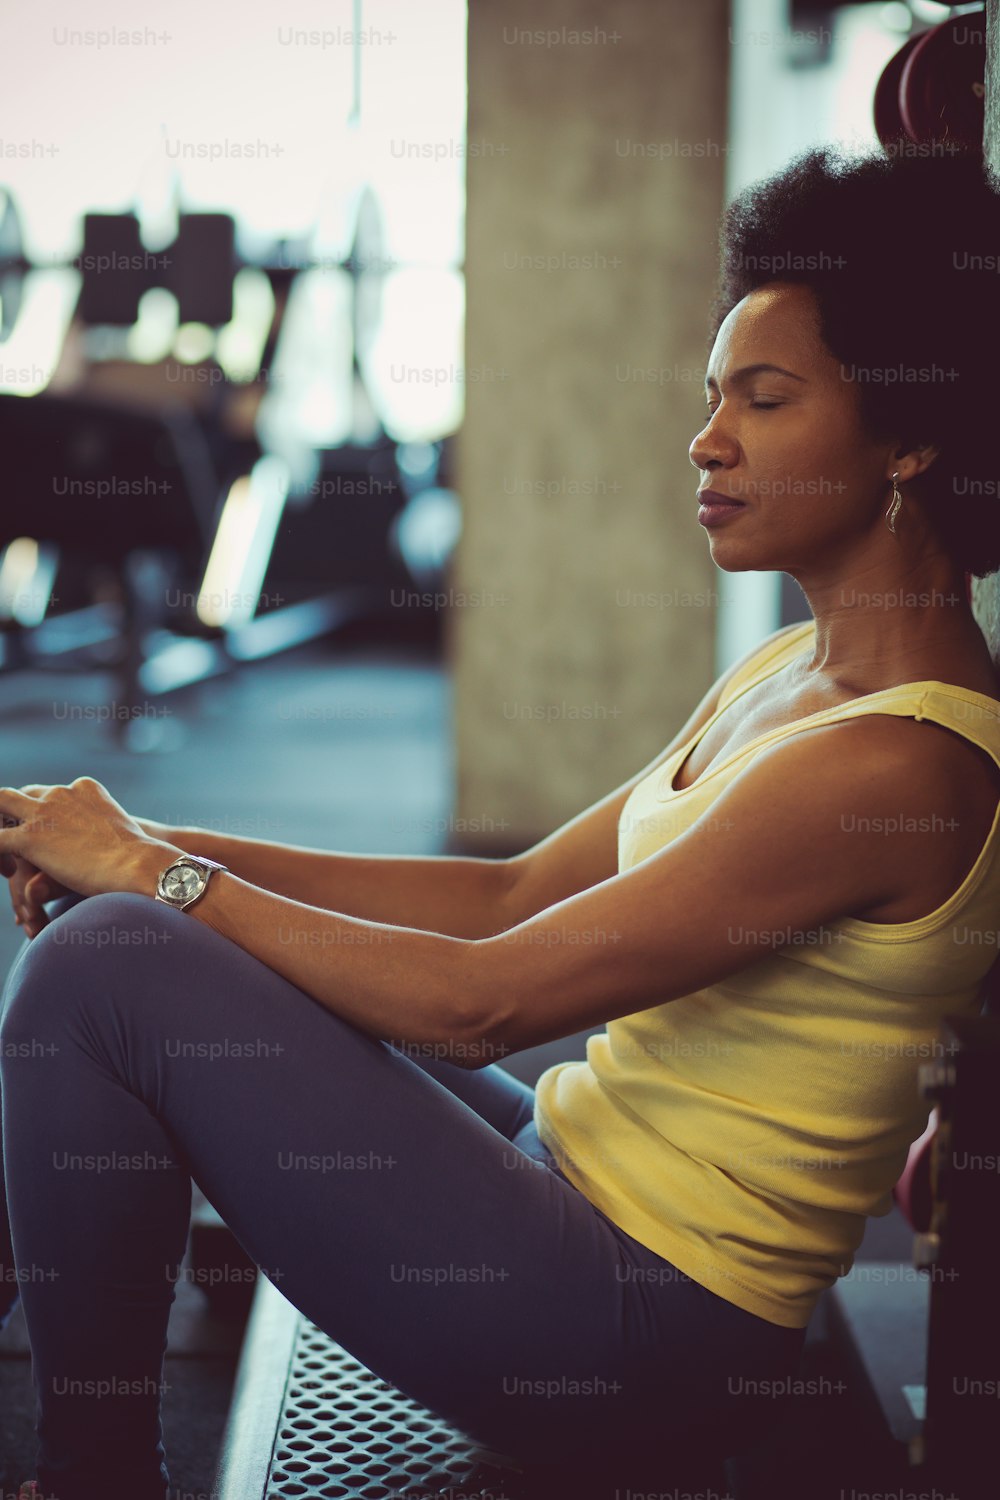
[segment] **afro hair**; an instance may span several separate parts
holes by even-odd
[[[939,142],[922,146],[903,141],[854,155],[837,146],[815,147],[798,155],[779,173],[747,187],[728,207],[722,219],[720,277],[711,316],[710,347],[726,315],[751,291],[772,282],[806,283],[815,294],[824,344],[858,386],[859,412],[866,431],[876,438],[897,438],[906,448],[934,443],[941,451],[913,487],[943,544],[964,570],[980,578],[1000,569],[1000,458],[995,431],[1000,425],[997,395],[1000,276],[1000,188],[980,154]]]

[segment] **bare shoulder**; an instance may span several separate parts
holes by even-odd
[[[958,888],[975,863],[991,831],[1000,799],[1000,767],[987,753],[961,734],[931,720],[870,713],[819,729],[814,759],[821,762],[820,740],[827,738],[831,771],[823,800],[827,815],[851,840],[865,861],[883,872],[882,894],[874,901],[860,901],[850,915],[864,921],[894,924],[916,920],[937,909]]]
[[[868,713],[821,727],[823,736],[829,736],[830,753],[839,763],[838,784],[892,786],[900,798],[915,804],[923,800],[937,805],[968,802],[969,793],[992,795],[994,802],[1000,787],[1000,768],[990,755],[966,736],[936,721],[891,714]]]
[[[869,714],[843,722],[859,731],[854,737],[860,750],[867,746],[870,754],[893,756],[901,772],[912,767],[912,780],[919,785],[938,782],[953,785],[955,776],[976,766],[1000,777],[1000,768],[988,753],[959,730],[929,718],[917,719],[906,715]]]
[[[769,890],[776,904],[825,922],[844,916],[875,923],[906,923],[932,913],[958,888],[980,853],[996,813],[1000,779],[992,791],[979,766],[976,778],[968,773],[966,742],[932,724],[887,714],[866,713],[853,718],[807,726],[757,751],[673,849],[693,863],[683,878],[690,883],[695,866],[706,873],[708,892],[731,888],[734,867],[753,872],[752,887],[763,902]]]

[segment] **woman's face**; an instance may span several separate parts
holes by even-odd
[[[864,432],[858,408],[858,387],[820,338],[818,309],[811,289],[795,283],[771,283],[748,294],[731,310],[718,332],[708,365],[706,383],[709,420],[688,449],[692,461],[703,472],[700,486],[744,502],[708,529],[714,561],[725,570],[783,570],[795,575],[836,574],[863,560],[890,535],[882,519],[891,497],[892,443],[874,440]]]

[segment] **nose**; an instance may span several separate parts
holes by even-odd
[[[735,462],[737,455],[737,447],[733,440],[727,436],[721,414],[722,408],[721,404],[709,416],[704,426],[689,446],[689,457],[692,464],[700,470],[709,470],[716,467],[730,465]]]

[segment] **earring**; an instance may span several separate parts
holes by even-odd
[[[891,504],[884,517],[889,530],[895,534],[896,530],[896,519],[902,504],[902,495],[898,487],[899,475],[897,471],[892,477],[893,483],[893,495]]]

